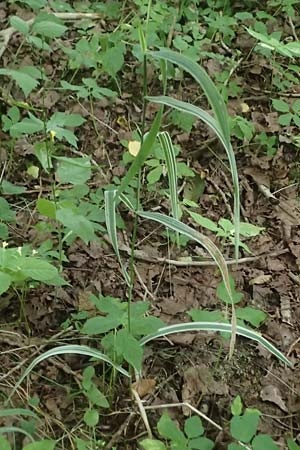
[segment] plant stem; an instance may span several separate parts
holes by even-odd
[[[138,220],[137,214],[135,214],[134,219],[134,224],[132,238],[131,243],[130,266],[130,283],[128,295],[128,331],[131,332],[131,305],[133,292],[133,288],[135,279],[134,262],[135,245],[137,236]],[[148,56],[144,55],[143,62],[143,98],[142,113],[141,136],[141,145],[143,145],[144,133],[145,133],[146,113],[146,107],[147,85],[147,57]],[[141,169],[140,167],[138,174],[137,196],[136,203],[136,211],[139,211],[141,188]]]

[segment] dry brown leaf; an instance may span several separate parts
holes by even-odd
[[[260,393],[260,396],[263,401],[267,401],[275,404],[282,410],[286,412],[288,412],[288,410],[282,398],[281,394],[277,386],[272,385],[268,385],[264,387],[263,387]]]
[[[272,278],[272,276],[268,274],[263,274],[256,277],[249,281],[249,285],[259,285],[268,283]]]
[[[154,389],[156,385],[156,380],[151,378],[146,378],[144,379],[140,379],[136,382],[132,384],[133,389],[137,392],[140,398],[144,398],[146,395],[154,393]]]

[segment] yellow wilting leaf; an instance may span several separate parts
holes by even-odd
[[[240,104],[243,113],[245,113],[249,112],[250,108],[248,104],[243,102],[242,104],[241,102],[241,106]]]
[[[117,120],[118,125],[122,128],[127,129],[128,129],[128,123],[127,119],[123,116],[119,116]]]
[[[138,141],[129,141],[128,146],[128,150],[131,155],[135,157],[139,152],[141,147],[141,143]]]

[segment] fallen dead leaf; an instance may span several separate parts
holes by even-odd
[[[282,410],[286,412],[288,412],[288,410],[282,398],[281,394],[277,386],[272,385],[268,385],[264,387],[263,387],[260,393],[260,396],[263,401],[267,401],[275,404]]]
[[[136,382],[132,384],[133,389],[137,392],[140,398],[144,398],[146,395],[154,393],[154,389],[156,385],[156,380],[151,378],[146,378],[144,379],[140,379]]]
[[[268,274],[264,274],[256,277],[249,281],[249,285],[259,285],[268,283],[272,278],[272,276]]]

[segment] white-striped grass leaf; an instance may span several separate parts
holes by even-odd
[[[176,159],[175,152],[169,132],[159,132],[158,135],[159,140],[163,149],[166,161],[167,170],[170,193],[171,207],[172,214],[175,219],[179,220],[178,198],[177,187],[178,180],[177,171]]]
[[[160,337],[166,336],[172,334],[185,332],[198,331],[209,331],[227,333],[231,333],[233,332],[231,324],[222,323],[216,322],[191,322],[187,323],[179,324],[167,326],[159,329],[155,332],[144,337],[140,340],[140,344],[144,345],[151,341]],[[292,363],[272,344],[260,334],[254,331],[244,327],[240,326],[236,326],[236,330],[235,330],[237,334],[255,341],[259,343],[271,353],[287,365],[292,366]]]
[[[206,236],[183,223],[171,217],[155,212],[138,212],[137,214],[142,217],[155,221],[174,231],[187,236],[188,238],[197,242],[207,250],[218,266],[224,282],[224,285],[231,301],[232,316],[231,321],[233,332],[231,338],[229,355],[232,356],[234,349],[236,334],[234,331],[236,326],[236,319],[233,296],[231,289],[228,269],[224,257],[216,245]]]
[[[133,178],[138,172],[141,167],[142,167],[150,152],[157,136],[160,127],[162,116],[163,110],[162,106],[155,118],[149,131],[144,139],[140,150],[137,155],[134,159],[126,175],[122,180],[116,194],[117,199],[124,191],[130,182]]]
[[[200,119],[210,127],[216,134],[222,143],[224,146],[225,144],[224,138],[220,128],[217,122],[214,117],[213,117],[208,113],[204,110],[197,106],[191,104],[171,97],[165,96],[147,96],[147,100],[151,101],[155,103],[161,104],[195,116]]]
[[[230,140],[230,136],[229,115],[227,111],[225,103],[222,96],[218,91],[213,82],[203,68],[195,62],[179,53],[166,49],[162,49],[158,51],[148,52],[154,57],[168,61],[179,66],[189,73],[199,84],[204,92],[210,105],[211,105],[217,125],[222,137],[221,141],[226,151],[230,166],[234,189],[234,211],[235,233],[235,258],[238,259],[239,241],[240,204],[239,195],[239,190],[238,175],[236,165],[235,157]],[[203,121],[203,113],[199,117]],[[219,137],[221,136],[217,133]]]
[[[201,66],[191,59],[177,52],[167,49],[159,49],[161,50],[148,52],[155,58],[163,59],[179,66],[189,73],[197,82],[201,87],[214,113],[216,119],[219,124],[226,142],[230,142],[230,131],[228,113],[224,100],[211,79],[204,69]]]
[[[122,261],[121,256],[119,250],[117,234],[116,217],[116,196],[117,190],[106,190],[104,194],[105,202],[105,218],[107,231],[112,245],[119,262],[126,282],[129,287],[130,285],[130,277]]]
[[[232,295],[229,276],[228,269],[224,258],[222,254],[216,245],[206,236],[187,225],[171,217],[161,214],[162,213],[150,212],[139,211],[136,213],[140,216],[149,220],[153,220],[176,232],[180,233],[197,242],[207,250],[218,266],[220,270],[224,283],[227,293],[232,300]]]
[[[107,363],[113,367],[116,370],[130,379],[130,374],[124,369],[120,366],[116,364],[108,357],[104,354],[98,350],[82,345],[65,345],[63,346],[59,346],[49,350],[40,355],[32,361],[32,362],[27,368],[14,387],[7,401],[9,401],[12,396],[17,389],[23,381],[36,366],[41,362],[48,358],[53,357],[58,355],[69,354],[76,354],[88,356]]]
[[[10,408],[0,411],[0,417],[13,416],[22,416],[31,417],[37,419],[38,419],[38,416],[33,411],[21,408]]]

